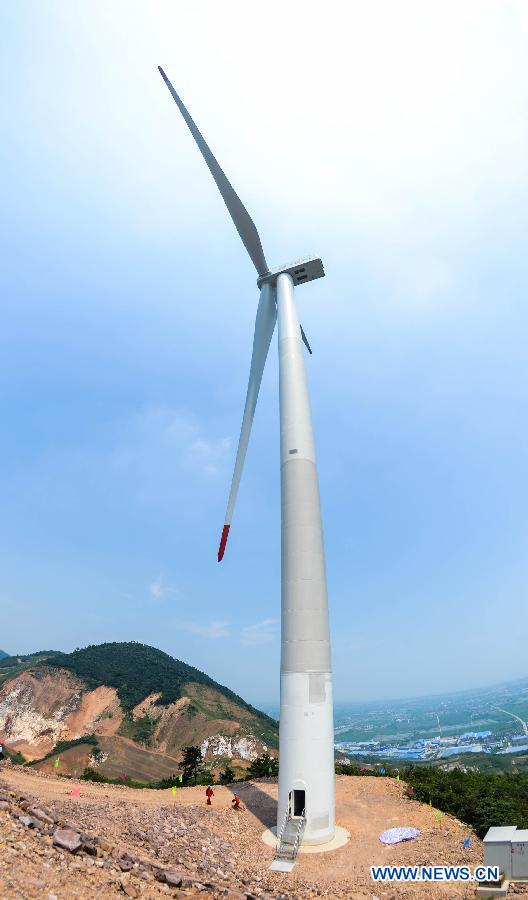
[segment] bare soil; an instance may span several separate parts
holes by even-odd
[[[85,682],[66,669],[36,666],[21,673],[0,686],[0,735],[9,748],[21,751],[29,761],[39,760],[49,753],[59,741],[75,739],[95,732],[109,761],[100,768],[103,774],[113,777],[121,767],[132,777],[139,780],[154,781],[174,772],[183,747],[226,736],[234,738],[234,746],[225,753],[236,765],[239,757],[247,758],[263,752],[267,737],[275,744],[273,731],[252,712],[212,687],[190,683],[184,685],[185,696],[168,705],[156,705],[161,695],[151,694],[135,707],[133,718],[148,714],[154,722],[149,751],[135,743],[137,751],[134,755],[125,748],[126,739],[133,739],[135,735],[133,724],[122,708],[115,688],[101,686],[89,691]],[[214,758],[215,752],[209,747],[206,758]],[[63,755],[63,770],[70,757]],[[70,774],[78,774],[74,767]],[[251,752],[247,753],[248,740]]]
[[[68,716],[65,722],[72,737],[88,734],[94,731],[101,735],[112,735],[118,732],[123,717],[123,713],[116,690],[106,686],[101,686],[86,692],[81,696],[78,707]]]
[[[71,797],[72,782],[19,767],[1,765],[0,786],[34,798],[58,815],[66,816],[110,844],[168,866],[184,869],[202,881],[222,884],[221,894],[205,887],[199,896],[239,898],[251,897],[298,898],[321,896],[359,900],[404,900],[408,898],[474,898],[474,886],[461,884],[428,884],[372,883],[369,866],[380,864],[409,865],[477,865],[483,862],[482,843],[466,826],[446,814],[437,820],[434,809],[404,797],[405,783],[383,778],[337,776],[336,781],[337,822],[351,833],[351,841],[341,849],[328,853],[300,855],[294,871],[288,875],[268,871],[274,852],[261,841],[262,832],[276,821],[277,779],[268,779],[236,785],[244,806],[238,814],[231,807],[232,792],[225,787],[216,787],[212,808],[205,805],[205,787],[178,788],[174,799],[170,791],[136,790],[127,787],[80,782],[80,797]],[[118,867],[57,853],[52,849],[39,857],[24,829],[16,822],[18,838],[12,836],[3,845],[8,825],[0,833],[0,898],[81,898],[121,896],[156,897],[165,892],[177,897],[193,895],[195,886],[182,891],[143,877],[134,870],[123,873]],[[392,846],[381,845],[378,835],[392,826],[413,826],[421,830],[418,839]],[[471,849],[463,849],[464,838],[471,837]],[[0,812],[0,825],[8,820],[8,812]],[[514,893],[528,893],[528,889],[516,887]]]

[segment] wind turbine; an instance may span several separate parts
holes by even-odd
[[[280,688],[278,833],[288,819],[305,819],[303,843],[322,844],[333,839],[335,827],[334,747],[332,685],[326,578],[317,470],[302,343],[311,351],[298,319],[293,288],[325,275],[321,259],[310,258],[269,270],[257,229],[162,68],[158,67],[213,177],[243,243],[257,271],[260,296],[257,310],[248,387],[231,488],[218,553],[218,562],[224,556],[266,359],[277,319],[280,388],[282,577],[281,674]]]

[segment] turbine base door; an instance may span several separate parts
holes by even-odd
[[[289,813],[291,818],[298,818],[302,817],[305,811],[305,790],[295,789],[289,792]]]

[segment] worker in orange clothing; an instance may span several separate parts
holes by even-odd
[[[211,799],[214,795],[214,791],[210,784],[209,786],[208,784],[206,791],[207,803],[207,805],[211,805]]]
[[[233,809],[238,810],[240,809],[240,796],[237,794],[235,792],[232,801],[232,805]]]

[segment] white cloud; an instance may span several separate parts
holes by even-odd
[[[112,469],[122,474],[132,472],[139,489],[148,489],[160,484],[165,492],[167,485],[173,484],[176,471],[188,473],[197,478],[210,478],[216,475],[230,459],[231,438],[227,437],[211,437],[206,434],[204,426],[193,416],[166,405],[153,405],[138,411],[120,426],[118,441],[108,456]]]
[[[191,416],[167,406],[154,406],[146,409],[135,416],[132,422],[132,431],[138,442],[138,449],[142,452],[147,449],[160,459],[170,459],[173,466],[177,462],[180,467],[193,469],[199,473],[208,475],[215,474],[230,447],[231,441],[229,437],[210,438],[203,434],[203,426]]]
[[[277,639],[279,628],[279,619],[266,619],[251,625],[245,626],[241,631],[241,635],[240,639],[242,644],[249,645],[259,645],[271,643]]]
[[[165,583],[162,575],[160,575],[156,578],[148,586],[148,591],[151,597],[155,600],[162,600],[177,593],[176,589]]]
[[[224,460],[231,445],[231,439],[226,437],[214,440],[207,440],[200,438],[189,444],[187,450],[187,458],[189,462],[199,468],[202,473],[206,475],[216,475],[218,471],[220,463]]]
[[[184,630],[208,639],[216,639],[230,636],[231,633],[228,622],[223,620],[211,620],[207,623],[196,623],[190,622],[180,625]]]

